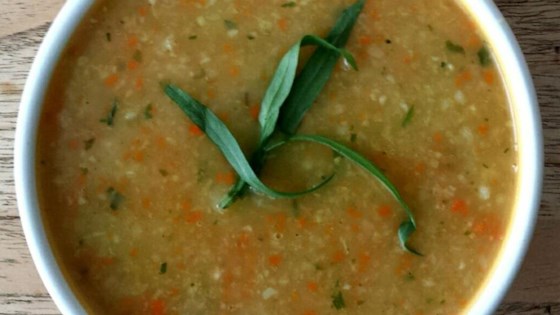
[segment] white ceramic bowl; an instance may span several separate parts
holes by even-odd
[[[538,106],[532,81],[523,56],[514,36],[503,17],[491,0],[467,0],[463,5],[481,26],[490,46],[494,47],[495,57],[501,71],[506,79],[507,90],[514,109],[514,121],[519,153],[519,176],[514,214],[501,251],[488,279],[467,309],[466,313],[475,315],[490,314],[496,309],[512,282],[519,268],[531,237],[538,210],[542,183],[543,157],[542,135]],[[65,280],[48,243],[39,210],[36,182],[35,165],[37,130],[44,97],[55,66],[70,37],[95,0],[68,0],[52,25],[41,46],[29,74],[22,98],[17,124],[15,147],[15,180],[19,211],[28,246],[38,271],[48,291],[63,314],[87,314]]]

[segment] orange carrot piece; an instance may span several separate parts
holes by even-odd
[[[477,127],[477,131],[480,135],[484,136],[487,135],[489,128],[488,124],[484,123],[482,123]]]
[[[350,217],[357,219],[362,218],[363,214],[363,213],[353,208],[348,208],[346,212]]]
[[[165,302],[161,299],[156,299],[150,302],[150,314],[153,315],[164,315],[165,313]]]
[[[343,261],[346,255],[345,254],[343,250],[338,250],[333,254],[332,259],[332,260],[334,263],[338,263]]]
[[[258,118],[260,111],[260,104],[255,104],[249,108],[249,112],[252,119],[254,120],[258,120]]]
[[[130,60],[127,65],[128,70],[136,70],[134,69],[138,68],[139,64],[138,62],[134,60]]]
[[[434,142],[439,143],[441,143],[443,140],[443,135],[442,133],[438,131],[439,132],[435,132],[432,137]]]
[[[288,29],[288,22],[287,18],[283,17],[277,21],[277,25],[281,31],[286,32]]]
[[[472,75],[470,71],[468,70],[464,70],[457,75],[455,79],[455,86],[458,87],[462,87],[466,83],[472,79]]]
[[[223,45],[223,52],[229,54],[233,53],[234,52],[234,48],[231,44],[227,43]]]
[[[143,17],[147,16],[149,7],[148,5],[145,5],[138,8],[138,14]]]
[[[216,182],[221,184],[230,185],[234,184],[235,180],[235,175],[233,171],[226,171],[228,172],[221,173],[217,173],[215,178]]]
[[[283,259],[281,255],[277,254],[273,255],[270,255],[268,258],[268,262],[271,266],[276,267],[278,267],[281,263]]]
[[[486,69],[488,70],[483,70],[483,73],[482,73],[484,81],[489,85],[493,85],[495,78],[494,71],[490,69]]]
[[[119,78],[117,74],[112,74],[110,75],[104,79],[104,84],[108,87],[114,87],[118,81]]]
[[[362,35],[364,36],[360,36],[358,40],[359,44],[363,46],[367,46],[373,43],[373,39],[372,37],[367,35]]]
[[[196,136],[200,136],[204,135],[204,132],[196,125],[193,124],[189,126],[189,133],[192,135]]]
[[[146,209],[150,208],[152,206],[152,202],[150,198],[149,197],[145,197],[141,199],[142,207]]]
[[[200,222],[203,218],[203,213],[199,211],[188,211],[185,215],[185,220],[187,223],[194,224]]]
[[[138,42],[138,38],[134,35],[130,35],[128,38],[127,43],[128,47],[132,48],[137,46]]]
[[[138,77],[135,81],[135,88],[136,90],[140,90],[142,89],[144,85],[144,81],[142,77]]]
[[[307,283],[307,289],[311,292],[317,292],[318,290],[318,286],[317,282],[311,281]]]
[[[230,67],[229,72],[230,76],[235,77],[239,76],[240,72],[240,68],[238,66],[234,65]]]
[[[378,215],[383,218],[387,218],[391,216],[392,212],[391,207],[388,205],[381,205],[377,210]]]
[[[467,203],[464,200],[460,199],[454,199],[452,202],[451,207],[451,211],[454,213],[459,214],[464,216],[468,215],[469,211]]]

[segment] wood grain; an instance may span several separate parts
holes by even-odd
[[[515,282],[496,314],[536,315],[541,314],[560,314],[560,234],[558,230],[560,223],[560,0],[495,0],[512,27],[526,56],[537,90],[542,115],[545,146],[545,174],[542,200],[537,227],[527,257]],[[34,55],[50,23],[64,0],[45,0],[41,1],[23,0],[18,1],[0,0],[0,298],[0,314],[60,314],[44,288],[36,272],[30,257],[21,228],[15,200],[13,175],[13,149],[15,125],[21,92]]]

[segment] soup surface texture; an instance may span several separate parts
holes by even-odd
[[[273,199],[252,191],[220,213],[216,205],[235,181],[235,173],[213,143],[201,132],[163,92],[162,81],[175,83],[213,110],[231,129],[248,156],[255,148],[259,133],[257,117],[262,97],[281,57],[305,34],[326,35],[350,0],[159,0],[141,1],[123,0],[98,2],[64,52],[49,91],[41,118],[37,166],[43,215],[54,250],[73,288],[90,311],[99,314],[412,314],[457,314],[465,310],[486,279],[506,234],[516,186],[516,151],[510,110],[502,79],[478,28],[454,0],[367,0],[345,48],[355,56],[359,70],[354,72],[341,59],[317,101],[307,113],[298,133],[323,135],[347,145],[376,163],[399,190],[416,216],[418,228],[410,243],[424,255],[416,256],[401,249],[396,232],[406,213],[378,181],[360,168],[326,148],[308,143],[291,143],[273,152],[261,173],[262,181],[281,191],[296,191],[308,188],[334,172],[335,176],[325,187],[298,199]],[[303,65],[314,48],[305,47],[300,58]]]

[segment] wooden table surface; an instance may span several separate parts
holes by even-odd
[[[537,90],[543,121],[545,152],[545,171],[543,195],[536,231],[523,267],[497,313],[502,314],[560,314],[560,0],[497,0],[496,2],[509,22],[518,38],[527,59]],[[29,254],[22,231],[16,204],[13,175],[13,147],[17,113],[24,82],[37,49],[54,16],[63,4],[64,0],[0,0],[0,314],[59,314],[39,278]]]

